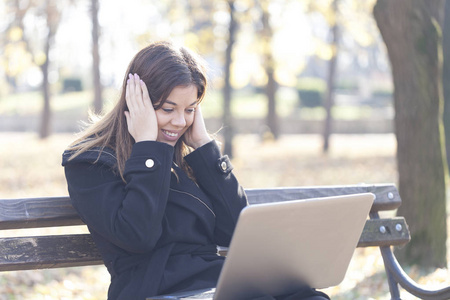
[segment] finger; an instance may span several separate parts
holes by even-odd
[[[131,125],[130,112],[128,111],[124,111],[124,114],[125,116],[128,129],[129,130]]]
[[[130,76],[130,101],[133,108],[133,112],[137,113],[138,112],[142,110],[142,92],[140,91],[140,87],[139,80],[137,80],[138,76],[137,74]]]
[[[124,111],[125,116],[127,125],[128,132],[132,135],[133,139],[134,138],[133,129],[133,125],[131,120],[132,120],[129,112],[128,111]]]
[[[135,97],[136,103],[138,107],[142,107],[143,106],[142,91],[141,87],[140,80],[139,76],[136,74],[134,74],[134,87]]]
[[[195,116],[199,116],[201,119],[202,115],[201,108],[200,104],[198,104],[195,109]]]
[[[201,106],[198,104],[195,110],[194,119],[194,121],[201,122],[203,121],[202,111],[201,110]]]
[[[140,83],[143,96],[143,102],[144,106],[150,105],[149,106],[153,107],[153,102],[152,104],[151,99],[149,95],[148,90],[144,81],[142,80],[140,80]]]
[[[125,97],[128,108],[129,111],[132,112],[136,111],[135,106],[133,93],[133,89],[131,88],[133,80],[134,79],[130,78],[127,80],[126,91],[126,95]]]
[[[129,102],[130,94],[129,86],[130,84],[130,79],[128,79],[126,84],[125,91],[125,98],[128,109],[130,109],[130,100]]]

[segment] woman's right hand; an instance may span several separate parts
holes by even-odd
[[[129,132],[136,142],[149,140],[154,141],[157,139],[158,127],[156,114],[145,84],[139,77],[137,74],[129,74],[129,78],[127,82],[125,99],[128,107],[128,111],[124,111]]]

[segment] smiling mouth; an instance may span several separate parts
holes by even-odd
[[[162,130],[163,133],[168,136],[174,138],[178,137],[179,134],[177,133],[171,132],[164,130]]]

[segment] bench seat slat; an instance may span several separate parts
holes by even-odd
[[[43,197],[39,198],[11,199],[0,199],[0,230],[7,229],[36,228],[43,227],[83,225],[72,205],[69,197]],[[371,192],[375,194],[376,198],[372,207],[371,211],[376,212],[384,210],[392,210],[398,208],[401,204],[401,199],[395,186],[391,184],[371,185],[363,185],[345,186],[333,186],[289,188],[251,189],[246,189],[250,204],[265,203],[277,201],[285,201],[297,199],[304,199],[316,197],[323,197],[337,195],[351,194]]]
[[[367,220],[362,234],[358,243],[358,247],[385,246],[400,246],[406,244],[410,241],[410,233],[404,217],[394,217],[396,218],[382,219],[373,219]],[[383,226],[384,230],[379,229]]]
[[[94,242],[89,234],[78,234],[74,235],[61,235],[34,237],[0,238],[0,271],[22,270],[65,267],[69,267],[91,265],[97,265],[103,263]],[[404,218],[399,217],[391,219],[383,219],[367,220],[363,233],[359,239],[358,247],[380,246],[393,245],[401,245],[407,243],[410,238]],[[386,232],[382,234],[379,230],[380,226],[385,226]],[[394,228],[398,224],[402,225],[402,230],[398,231]],[[221,250],[221,254],[226,256],[226,251]]]

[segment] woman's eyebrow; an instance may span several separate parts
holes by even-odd
[[[173,102],[169,100],[166,100],[165,103],[167,103],[171,105],[177,106],[177,103]],[[193,106],[197,104],[199,102],[197,101],[196,101],[192,103],[188,106]]]

